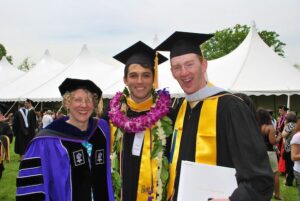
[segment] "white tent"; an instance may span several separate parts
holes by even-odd
[[[19,79],[12,83],[8,85],[0,91],[0,101],[15,101],[19,100],[22,95],[26,95],[28,93],[32,91],[41,85],[46,83],[64,69],[65,67],[63,64],[53,59],[50,55],[49,51],[47,50],[46,50],[40,61],[27,73]]]
[[[218,59],[209,61],[208,64],[208,79],[214,84],[232,92],[242,92],[251,95],[285,95],[300,94],[300,71],[287,63],[284,58],[279,56],[269,47],[265,43],[258,34],[254,25],[253,25],[244,41],[233,51],[227,55]]]
[[[89,79],[96,83],[101,89],[105,88],[111,84],[114,80],[115,76],[112,76],[117,68],[100,62],[89,52],[86,46],[84,46],[81,51],[78,57],[61,72],[59,74],[29,93],[22,95],[22,98],[29,98],[35,101],[61,101],[61,96],[59,92],[58,87],[67,77],[72,78],[85,79]]]
[[[2,88],[6,88],[7,85],[13,82],[25,74],[26,73],[20,70],[19,70],[12,65],[8,62],[5,56],[3,56],[0,62],[0,91]],[[1,99],[1,95],[0,97]]]
[[[294,94],[300,94],[300,86],[299,81],[300,75],[300,71],[295,68],[286,62],[285,59],[277,55],[259,36],[254,25],[253,25],[244,41],[234,50],[230,53],[218,59],[208,61],[208,67],[207,72],[209,81],[220,87],[231,92],[242,92],[251,95],[286,95],[289,97]],[[173,97],[183,96],[183,92],[176,80],[172,76],[170,69],[170,61],[167,61],[159,66],[159,88],[168,88]],[[111,88],[111,91],[120,90],[124,85],[121,78],[123,74],[119,72],[120,81]]]

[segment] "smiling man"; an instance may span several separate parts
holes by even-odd
[[[114,138],[112,158],[112,163],[115,200],[132,201],[165,200],[166,195],[167,171],[167,158],[165,157],[166,141],[166,137],[172,133],[171,122],[166,116],[169,112],[170,106],[170,96],[168,92],[164,90],[157,91],[153,89],[155,58],[155,51],[144,43],[140,41],[113,57],[125,65],[123,80],[127,87],[124,89],[123,93],[119,92],[113,98],[110,103],[109,117],[111,122],[111,132]],[[158,53],[157,60],[157,65],[165,61],[167,59]]]
[[[270,201],[273,190],[273,175],[268,160],[266,151],[254,116],[250,111],[246,104],[239,98],[207,82],[206,75],[208,64],[201,52],[200,45],[213,36],[209,34],[203,34],[183,32],[175,32],[155,49],[163,51],[170,51],[171,71],[173,76],[178,82],[185,93],[185,98],[182,98],[177,109],[177,117],[175,122],[169,163],[170,169],[170,179],[168,185],[168,200],[177,200],[178,187],[182,160],[192,161],[202,163],[235,168],[238,186],[229,198],[211,199],[215,201],[252,201],[256,200],[263,201]]]

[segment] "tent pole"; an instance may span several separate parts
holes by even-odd
[[[36,108],[39,104],[41,102],[39,102],[35,105],[34,109],[36,109]]]
[[[290,94],[287,94],[287,107],[290,108]]]
[[[16,100],[13,104],[5,114],[4,116],[6,117],[7,115],[11,110],[17,102]]]

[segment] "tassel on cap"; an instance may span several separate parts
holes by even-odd
[[[153,87],[154,89],[158,89],[158,53],[156,50],[154,60],[154,78]]]

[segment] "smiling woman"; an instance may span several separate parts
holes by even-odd
[[[90,91],[83,89],[78,89],[71,92],[72,93],[69,92],[65,93],[63,97],[64,106],[66,107],[69,112],[69,120],[67,120],[68,123],[73,125],[81,130],[86,130],[88,125],[88,120],[92,114],[93,111],[95,107],[93,106],[96,104],[97,100],[97,96],[94,97]]]
[[[67,117],[63,117],[53,122],[44,129],[39,132],[33,140],[26,152],[24,159],[21,161],[17,184],[16,200],[83,200],[88,201],[113,200],[110,167],[109,151],[110,143],[110,136],[108,123],[102,119],[97,119],[92,117],[93,112],[98,104],[101,100],[102,93],[101,89],[90,80],[83,80],[67,78],[59,87],[60,92],[63,97],[63,105],[68,109],[69,113]],[[34,184],[35,189],[31,188]]]

